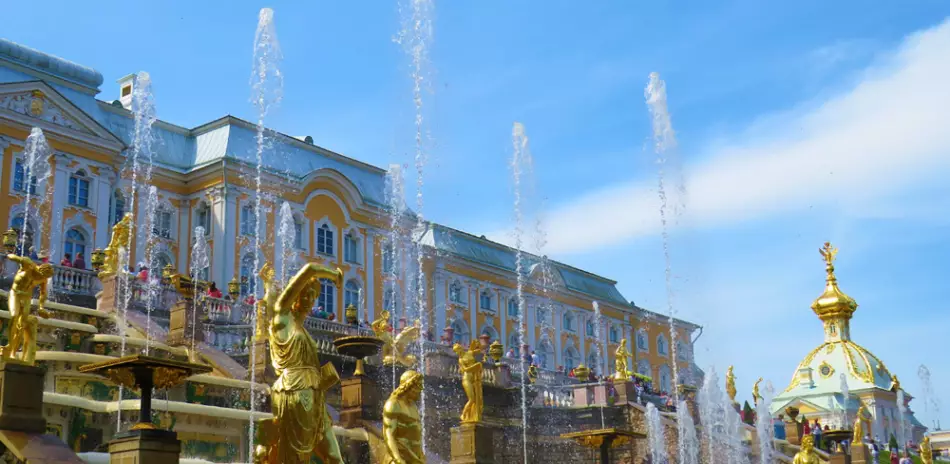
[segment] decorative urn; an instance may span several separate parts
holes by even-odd
[[[102,248],[98,248],[92,251],[91,258],[91,263],[95,271],[100,271],[105,261],[105,252]]]
[[[333,343],[339,354],[356,358],[356,364],[354,372],[354,376],[360,376],[365,375],[364,366],[364,358],[378,354],[384,344],[383,340],[376,337],[355,335],[357,336],[347,336],[336,338]]]
[[[240,283],[237,279],[237,277],[235,277],[227,284],[228,292],[232,300],[236,300],[240,292]]]
[[[503,355],[503,347],[499,340],[495,340],[489,347],[489,355],[494,361],[497,365],[499,363]]]
[[[345,320],[347,324],[354,325],[358,324],[358,311],[356,307],[352,304],[351,304],[346,307],[344,312],[345,316]]]
[[[579,381],[583,383],[589,381],[590,369],[583,364],[579,364],[574,370],[574,375]]]
[[[8,253],[14,253],[17,244],[18,234],[16,230],[9,228],[3,235],[3,245]]]
[[[172,265],[171,264],[167,264],[162,270],[162,278],[164,282],[168,283],[171,281],[172,277],[174,274],[174,269]]]
[[[527,374],[530,383],[532,384],[536,383],[537,379],[538,379],[539,373],[537,366],[536,366],[532,364],[528,369]]]
[[[793,406],[789,406],[785,408],[785,412],[786,412],[791,420],[791,422],[797,422],[797,416],[798,416],[800,412],[799,408]]]
[[[479,336],[479,339],[481,346],[482,351],[487,351],[489,348],[491,337],[487,334],[483,334]]]

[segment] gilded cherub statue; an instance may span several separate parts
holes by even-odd
[[[264,294],[260,301],[257,302],[257,315],[256,338],[261,339],[266,338],[268,334],[267,328],[273,315],[275,305],[280,290],[276,280],[276,272],[270,263],[265,263],[260,270],[259,275],[264,288]]]
[[[870,420],[871,416],[867,408],[866,404],[862,401],[857,412],[853,428],[852,446],[855,445],[859,445],[863,444],[864,435],[864,431]]]
[[[34,289],[39,288],[39,301],[37,314],[44,318],[49,318],[50,314],[44,309],[47,298],[47,281],[53,274],[53,267],[48,263],[37,265],[29,258],[11,254],[6,258],[19,264],[19,268],[14,276],[8,299],[8,309],[11,315],[10,331],[8,344],[2,348],[2,358],[7,359],[15,359],[32,366],[35,361],[38,319],[31,312]],[[18,358],[17,353],[22,347],[22,352]]]
[[[452,347],[459,358],[459,366],[462,377],[462,385],[468,400],[461,413],[461,423],[481,423],[484,405],[483,400],[483,387],[482,383],[483,369],[482,363],[477,360],[474,355],[482,351],[479,341],[472,339],[469,349],[465,350],[458,342]]]
[[[615,352],[615,372],[613,377],[615,381],[627,381],[632,374],[628,369],[627,356],[634,356],[627,351],[627,340],[625,338],[621,340],[619,345]]]
[[[331,270],[314,263],[307,263],[290,281],[277,298],[269,330],[272,364],[278,377],[271,389],[273,411],[277,428],[277,449],[270,464],[301,464],[310,462],[311,455],[315,455],[325,464],[340,464],[344,462],[341,456],[339,445],[333,432],[331,419],[326,406],[326,391],[339,381],[339,375],[331,363],[321,365],[318,346],[302,324],[321,293],[321,279],[331,279],[339,289],[342,285],[343,273],[339,269]]]
[[[106,249],[104,250],[105,256],[99,275],[100,279],[115,275],[119,270],[119,249],[128,247],[131,231],[133,224],[133,212],[127,212],[120,221],[113,226],[111,239]]]
[[[924,436],[924,437],[919,445],[919,453],[922,464],[933,464],[933,453],[930,435]]]
[[[397,464],[424,464],[426,460],[423,453],[422,440],[422,427],[417,404],[421,395],[423,384],[423,376],[414,370],[407,370],[401,375],[399,385],[393,392],[385,403],[383,411],[383,434],[385,443],[390,456],[390,463]]]
[[[762,396],[760,395],[759,384],[762,382],[763,378],[759,377],[754,384],[752,391],[753,400],[756,405],[762,400]]]
[[[736,378],[734,374],[734,366],[730,365],[727,370],[726,377],[726,391],[732,403],[736,403],[735,398],[737,393],[736,386]]]
[[[807,435],[802,438],[800,451],[796,453],[793,460],[793,464],[819,464],[819,458],[814,448],[814,437],[811,435]]]
[[[414,366],[416,361],[416,357],[410,354],[406,354],[410,344],[417,340],[420,334],[419,322],[403,328],[394,338],[391,331],[391,325],[389,324],[390,312],[383,310],[380,315],[371,325],[376,336],[385,342],[382,349],[383,361],[384,365],[391,365],[395,364],[410,368]]]

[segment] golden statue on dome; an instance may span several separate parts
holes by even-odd
[[[6,258],[19,264],[19,268],[14,276],[7,302],[8,308],[11,315],[8,344],[2,348],[2,358],[9,360],[17,360],[29,365],[34,365],[36,348],[38,319],[31,312],[34,290],[39,287],[39,300],[37,313],[40,317],[49,318],[50,314],[44,309],[47,298],[47,281],[53,274],[53,266],[48,263],[37,265],[31,258],[10,254]],[[17,353],[22,347],[22,353],[18,358]]]
[[[621,340],[619,345],[615,352],[615,372],[613,377],[615,381],[628,381],[632,373],[628,370],[627,357],[633,355],[627,351],[627,341],[625,338]]]
[[[301,464],[310,462],[311,455],[315,455],[325,464],[340,464],[344,462],[341,455],[339,445],[333,432],[331,419],[327,410],[325,393],[328,389],[339,381],[339,375],[331,363],[321,365],[316,344],[302,324],[321,293],[321,279],[331,279],[338,287],[342,287],[343,272],[338,269],[332,270],[313,263],[307,263],[291,280],[277,298],[269,330],[272,364],[278,376],[271,389],[273,411],[277,428],[277,449],[270,464]]]
[[[401,375],[399,385],[392,393],[383,408],[383,438],[392,463],[405,464],[425,464],[422,443],[422,427],[417,403],[421,395],[423,384],[423,376],[417,372],[412,370],[407,370]]]
[[[420,325],[419,321],[412,325],[404,327],[394,338],[392,332],[393,328],[389,323],[390,315],[389,311],[383,310],[377,319],[372,322],[371,326],[376,336],[384,341],[382,352],[383,364],[388,365],[399,365],[410,368],[414,366],[416,362],[416,356],[405,353],[411,344],[419,338],[420,333]]]
[[[113,226],[112,231],[112,235],[108,246],[104,251],[105,257],[99,275],[100,279],[107,277],[114,276],[119,270],[119,250],[128,247],[133,223],[133,213],[129,212],[124,215],[120,221]]]
[[[469,349],[465,350],[458,342],[453,346],[453,350],[459,357],[458,361],[461,375],[463,388],[468,400],[464,407],[460,417],[462,423],[478,423],[482,421],[483,401],[483,387],[482,383],[483,369],[482,363],[475,359],[474,355],[482,351],[478,340],[472,340]]]

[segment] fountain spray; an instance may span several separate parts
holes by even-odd
[[[605,327],[601,310],[598,301],[592,301],[592,306],[594,314],[594,337],[592,341],[592,346],[597,350],[597,361],[598,365],[594,366],[602,379],[606,375],[607,366],[603,350],[603,342],[601,336]],[[605,404],[600,404],[602,427],[606,429],[604,413]],[[599,381],[601,384],[603,381]]]
[[[46,200],[46,196],[41,196],[37,207],[31,210],[33,201],[34,187],[45,186],[46,181],[50,178],[50,166],[49,159],[51,150],[43,132],[40,128],[34,126],[26,140],[23,162],[23,185],[25,192],[25,197],[23,209],[23,222],[18,239],[20,252],[28,256],[30,251],[26,249],[26,239],[29,226],[32,224],[31,215],[35,214],[37,218],[34,234],[39,234],[43,230],[41,209]],[[34,236],[34,247],[39,246],[39,236]]]
[[[522,203],[523,199],[521,183],[524,169],[530,165],[531,157],[524,125],[515,121],[512,132],[513,154],[511,162],[514,182],[514,212],[515,216],[514,245],[516,252],[516,289],[518,312],[518,322],[517,331],[520,354],[521,392],[521,399],[523,434],[523,444],[524,462],[528,463],[527,434],[527,387],[528,383],[525,348],[526,342],[526,331],[527,323],[525,289],[526,284],[525,259],[523,248],[523,229],[524,213]]]
[[[283,78],[279,67],[282,57],[277,36],[273,10],[269,8],[262,8],[259,13],[257,29],[255,34],[253,54],[253,69],[251,77],[252,101],[258,112],[256,127],[256,168],[254,180],[255,192],[254,204],[255,218],[254,256],[253,275],[248,277],[252,284],[252,290],[257,300],[259,291],[258,272],[260,268],[262,237],[265,221],[262,212],[262,190],[263,158],[265,148],[265,116],[280,103],[282,98]],[[249,443],[253,443],[255,432],[254,414],[255,410],[255,373],[252,367],[250,376],[249,427]],[[256,339],[257,312],[251,310],[251,338],[250,365],[254,366],[256,362],[256,351],[253,346]],[[248,460],[253,461],[254,446],[249,446]]]
[[[661,464],[667,463],[668,461],[664,429],[660,412],[652,402],[648,402],[646,406],[647,435],[648,447],[652,463]]]
[[[385,269],[388,287],[384,285],[384,292],[392,292],[388,302],[385,308],[390,314],[389,326],[395,328],[398,318],[396,313],[397,305],[397,298],[396,291],[399,274],[397,268],[398,256],[401,242],[401,229],[400,222],[405,213],[405,200],[404,183],[401,166],[397,164],[391,164],[386,175],[386,196],[388,201],[390,218],[388,245],[384,250],[383,262],[388,259],[390,266]],[[392,383],[394,389],[397,384],[397,374],[396,363],[392,364]]]

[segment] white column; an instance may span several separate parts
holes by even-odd
[[[116,178],[115,174],[103,168],[102,174],[95,180],[98,184],[97,188],[98,198],[96,209],[96,215],[97,219],[95,227],[96,227],[95,240],[94,244],[95,248],[105,248],[111,239],[110,206],[113,189],[113,184]]]
[[[470,282],[469,295],[469,314],[470,318],[469,327],[469,331],[470,339],[474,339],[477,335],[478,328],[477,325],[477,309],[479,305],[481,288],[480,287],[480,283],[476,281]]]
[[[189,225],[193,223],[191,221],[192,215],[191,202],[191,198],[183,198],[179,204],[178,239],[179,246],[176,261],[178,272],[186,272],[185,266],[190,249],[192,233],[189,229]]]
[[[498,313],[500,321],[500,328],[499,332],[500,336],[500,342],[502,343],[506,350],[510,348],[509,344],[507,331],[508,313],[508,309],[507,302],[511,296],[509,292],[505,291],[500,292],[500,305]]]
[[[69,172],[67,166],[69,159],[68,155],[61,153],[54,154],[55,164],[55,171],[53,180],[54,184],[52,219],[50,225],[50,240],[49,251],[52,252],[50,258],[50,262],[58,263],[63,255],[63,240],[62,223],[63,219],[62,214],[67,202]]]
[[[533,296],[525,296],[525,308],[522,308],[522,311],[525,311],[524,317],[527,327],[527,337],[525,337],[525,343],[530,344],[528,352],[536,350],[537,339],[536,332],[537,325],[536,310],[534,307],[535,300]]]
[[[225,213],[222,218],[223,229],[224,237],[222,241],[224,246],[220,254],[215,253],[215,261],[222,269],[216,273],[222,276],[220,281],[224,284],[230,282],[235,276],[235,259],[236,239],[239,232],[236,227],[231,225],[237,216],[238,210],[237,192],[228,194],[224,206]],[[216,240],[214,248],[218,249],[218,243]]]
[[[554,334],[555,359],[556,361],[554,366],[555,370],[559,365],[563,365],[562,346],[562,333],[564,329],[563,324],[563,315],[564,309],[559,306],[552,308],[551,315],[552,319],[552,325],[555,329]]]
[[[580,333],[579,341],[580,341],[578,349],[581,359],[580,363],[582,363],[589,368],[587,359],[586,344],[586,324],[589,316],[585,313],[578,317],[578,321],[579,325],[578,330]]]
[[[448,302],[445,288],[446,278],[445,271],[442,269],[443,263],[437,261],[436,269],[433,280],[434,290],[434,300],[436,319],[436,326],[433,330],[433,334],[438,334],[446,325]]]
[[[227,227],[229,217],[234,218],[227,214],[227,205],[229,202],[225,197],[227,196],[226,187],[212,190],[210,212],[212,216],[212,253],[211,278],[223,286],[231,279],[225,279],[224,267],[225,268],[226,241]],[[190,230],[189,234],[194,242],[194,230]]]

